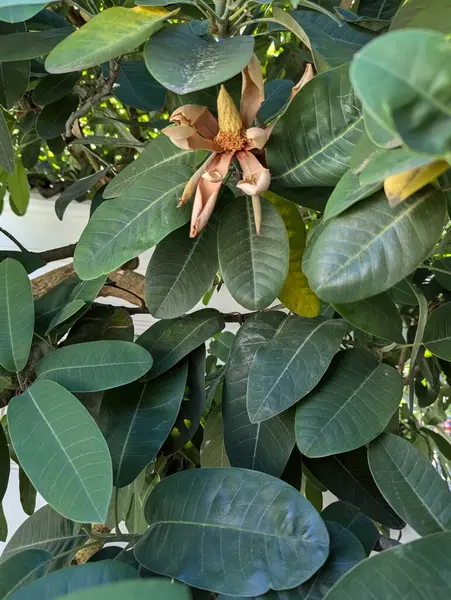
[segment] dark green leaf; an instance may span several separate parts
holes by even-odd
[[[409,0],[409,2],[404,2],[397,13],[389,29],[394,30],[408,27],[426,29],[438,31],[447,34],[449,33],[449,20],[451,16],[451,5],[449,0]]]
[[[144,56],[147,67],[152,75],[165,87],[173,92],[184,94],[207,88],[223,82],[235,76],[248,65],[254,50],[254,41],[252,37],[243,35],[222,40],[218,43],[211,37],[196,35],[187,24],[169,27],[159,32],[148,41],[144,49]]]
[[[30,61],[23,61],[0,63],[0,103],[5,109],[9,110],[22,98],[26,91],[28,86],[30,74]]]
[[[238,332],[232,346],[225,376],[222,408],[223,412],[224,435],[227,454],[233,466],[247,468],[264,472],[277,477],[281,475],[286,465],[294,446],[294,414],[291,409],[260,423],[251,423],[246,406],[246,398],[249,374],[252,362],[258,349],[265,346],[272,340],[286,318],[285,314],[278,312],[266,312],[247,319]]]
[[[166,97],[166,91],[149,73],[143,61],[127,61],[121,63],[119,76],[113,88],[113,92],[117,99],[126,105],[130,107],[142,110],[147,112],[160,110],[165,103]]]
[[[441,453],[447,460],[451,460],[451,441],[448,436],[433,430],[424,427],[420,429],[431,439]]]
[[[341,214],[358,202],[370,196],[382,186],[380,182],[373,184],[363,185],[358,176],[354,174],[352,170],[348,169],[341,178],[334,189],[328,200],[324,213],[324,221],[328,220]]]
[[[432,312],[427,321],[424,333],[423,341],[427,349],[435,355],[446,360],[451,360],[451,322],[450,318],[451,310],[451,302],[448,302]]]
[[[70,116],[77,108],[79,100],[78,96],[74,95],[68,95],[61,99],[45,106],[39,115],[36,125],[36,131],[40,138],[46,140],[52,139],[65,132],[66,123]]]
[[[33,3],[29,2],[29,3],[22,5],[17,6],[13,5],[0,8],[0,20],[12,23],[22,22],[27,20],[34,16],[35,14],[44,9],[48,2]]]
[[[35,300],[35,319],[36,317],[35,328],[40,335],[44,335],[48,327],[55,315],[61,310],[72,300],[71,295],[81,280],[74,276],[63,281],[57,285],[47,293]]]
[[[358,538],[362,545],[367,556],[369,556],[375,545],[379,537],[379,533],[375,524],[358,509],[348,502],[337,501],[327,506],[321,513],[322,518],[327,522],[334,522],[338,523],[353,533]]]
[[[451,527],[451,493],[446,483],[432,465],[428,459],[408,441],[392,434],[384,434],[370,444],[368,454],[370,468],[376,483],[385,498],[393,508],[418,534],[422,536],[446,530]]]
[[[46,573],[52,561],[52,555],[44,550],[30,549],[22,552],[11,557],[0,565],[0,599],[5,600],[14,594],[14,597],[21,597],[19,589],[23,586],[26,586]]]
[[[395,302],[395,303],[399,305],[416,306],[418,302],[417,298],[413,291],[411,286],[408,281],[404,279],[394,286],[388,290],[388,292]]]
[[[312,458],[332,455],[356,449],[371,441],[384,430],[401,401],[403,392],[403,380],[396,370],[386,364],[380,364],[371,352],[360,349],[352,349],[336,355],[326,375],[313,391],[297,405],[295,430],[297,444],[301,453]]]
[[[66,341],[67,344],[72,344],[102,340],[116,340],[132,342],[134,339],[134,330],[132,318],[126,310],[120,307],[112,306],[96,305],[90,309],[87,313],[72,326]]]
[[[41,139],[32,134],[26,138],[26,145],[22,147],[21,154],[22,163],[24,167],[28,170],[32,170],[35,166],[39,158],[41,150]]]
[[[94,421],[75,397],[55,382],[39,380],[19,396],[14,397],[8,407],[8,423],[13,446],[21,465],[38,491],[58,512],[76,521],[102,523],[105,519],[112,491],[112,475],[111,460],[106,442]]]
[[[78,299],[70,302],[60,311],[58,312],[52,320],[46,332],[48,334],[54,329],[58,327],[65,322],[69,320],[82,309],[85,305],[83,300]]]
[[[222,417],[222,410],[220,405],[215,405],[211,410],[207,418],[202,443],[200,450],[200,455],[201,467],[231,467],[227,454],[224,441],[224,435]]]
[[[380,338],[401,344],[405,343],[402,333],[403,323],[399,312],[395,304],[387,292],[357,302],[346,304],[333,304],[336,311],[353,326],[370,334]]]
[[[26,169],[19,158],[16,158],[13,173],[7,177],[7,183],[10,194],[10,198],[9,198],[11,207],[14,213],[19,216],[23,216],[27,210],[30,198],[30,186],[28,181]]]
[[[54,75],[49,75],[39,81],[39,82],[35,89],[33,90],[32,97],[33,102],[39,106],[43,106],[47,104],[54,103],[60,100],[69,94],[80,77],[80,73],[68,73],[70,74]]]
[[[152,358],[146,350],[137,344],[113,340],[102,340],[72,345],[57,349],[40,360],[36,367],[36,373],[40,379],[54,381],[74,392],[92,392],[121,386],[134,381],[149,371],[152,366]]]
[[[428,187],[391,210],[383,191],[365,202],[359,203],[341,215],[328,222],[315,239],[304,268],[311,288],[324,300],[334,303],[351,303],[376,295],[390,288],[411,273],[426,256],[440,235],[445,219],[445,201],[442,194]]]
[[[152,579],[140,580],[136,579],[131,581],[116,583],[112,585],[97,586],[91,590],[87,590],[64,596],[69,600],[104,600],[106,597],[110,600],[140,600],[144,598],[151,600],[191,600],[191,595],[188,587],[162,578],[150,578]]]
[[[189,224],[174,231],[158,244],[149,263],[146,274],[146,304],[150,312],[155,318],[162,319],[175,318],[184,314],[194,307],[202,298],[211,285],[218,268],[217,235],[218,219],[213,216],[203,231],[193,239],[189,237]]]
[[[363,130],[363,119],[348,76],[348,66],[344,65],[333,70],[322,73],[306,84],[301,93],[297,95],[276,125],[267,146],[268,163],[274,182],[287,187],[318,186],[335,186],[347,170],[351,153]]]
[[[0,165],[7,173],[11,174],[14,172],[15,156],[14,149],[12,143],[11,138],[7,124],[2,110],[0,108]]]
[[[261,309],[270,305],[277,297],[284,284],[288,271],[289,249],[285,225],[276,208],[268,200],[261,199],[262,217],[261,232],[257,235],[251,199],[240,197],[229,203],[222,213],[218,233],[218,248],[220,268],[225,282],[229,291],[235,300],[244,307],[251,310]]]
[[[451,542],[451,531],[428,536],[422,539],[390,549],[366,560],[361,563],[342,578],[326,596],[326,600],[348,600],[352,599],[365,600],[422,600],[449,600],[451,588],[447,575],[449,567],[449,549]]]
[[[264,87],[265,95],[265,100],[258,113],[259,119],[266,123],[271,121],[283,111],[287,104],[291,94],[294,85],[292,81],[287,79],[280,79],[266,82]]]
[[[347,324],[341,320],[326,320],[322,318],[310,319],[294,316],[289,316],[281,323],[272,340],[257,350],[250,369],[247,393],[247,409],[252,423],[256,423],[267,419],[285,410],[302,398],[316,386],[326,371],[346,332]]]
[[[0,265],[0,364],[9,371],[21,371],[26,365],[30,351],[33,336],[34,310],[31,286],[27,273],[22,265],[17,261],[7,258]]]
[[[22,508],[25,513],[30,516],[34,513],[36,506],[36,497],[37,493],[36,490],[23,469],[19,466],[19,483],[20,499]]]
[[[375,19],[390,20],[394,17],[402,1],[403,0],[360,0],[358,7],[358,14]]]
[[[139,474],[143,468],[155,458],[174,425],[183,396],[187,375],[187,361],[179,364],[156,379],[143,383],[133,383],[124,388],[109,391],[104,395],[100,412],[100,426],[109,447],[113,463],[114,482],[116,486],[123,487],[131,483]]]
[[[179,579],[191,585],[221,593],[255,595],[262,594],[271,589],[284,589],[303,583],[320,568],[327,558],[329,542],[327,530],[315,510],[294,488],[266,474],[235,468],[218,468],[214,469],[192,469],[172,476],[160,482],[150,495],[145,508],[145,515],[150,527],[147,534],[135,546],[135,555],[141,564],[155,572]],[[224,543],[235,548],[234,552],[221,554],[222,560],[218,561],[218,548]],[[172,542],[175,537],[179,541],[175,546]],[[165,502],[168,497],[175,501]],[[257,554],[261,560],[254,560]],[[183,566],[179,561],[183,556]],[[284,516],[281,521],[281,510]]]
[[[209,351],[212,355],[216,357],[224,363],[227,363],[235,336],[231,331],[227,331],[220,334],[215,340],[211,342],[210,346]]]
[[[153,378],[163,373],[173,366],[183,358],[223,329],[225,325],[223,315],[214,309],[203,309],[180,318],[160,321],[155,324],[138,337],[136,343],[142,346],[150,352],[153,358],[153,366],[149,376]]]
[[[8,485],[10,470],[10,458],[8,444],[7,439],[2,426],[0,422],[0,505],[2,501],[7,489]]]
[[[316,459],[305,458],[305,464],[311,472],[329,491],[340,499],[349,502],[358,508],[366,515],[375,521],[393,529],[402,529],[405,524],[384,499],[376,485],[369,469],[366,448],[360,449],[338,455]]]
[[[13,33],[0,36],[0,54],[3,62],[11,62],[25,60],[35,58],[47,54],[74,30],[70,27],[58,28],[40,31]]]
[[[62,220],[65,212],[69,204],[73,201],[83,196],[103,178],[109,169],[104,169],[76,181],[70,186],[64,190],[62,194],[57,199],[55,203],[55,211],[59,219]],[[39,125],[39,118],[38,123]]]

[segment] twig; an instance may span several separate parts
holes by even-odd
[[[20,250],[24,252],[29,253],[27,249],[10,233],[1,227],[0,228],[0,232],[11,240]]]
[[[73,257],[76,246],[76,244],[72,244],[67,246],[66,246],[44,251],[38,253],[34,253],[47,263],[55,261],[69,258]]]

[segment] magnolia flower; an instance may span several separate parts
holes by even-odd
[[[241,108],[239,113],[225,86],[221,86],[217,101],[218,119],[204,106],[194,105],[185,105],[175,110],[169,120],[176,124],[163,129],[163,133],[168,136],[175,145],[184,150],[207,150],[213,152],[188,182],[182,195],[179,206],[183,205],[195,194],[192,212],[190,236],[195,237],[206,225],[214,209],[221,186],[228,173],[230,165],[235,156],[242,170],[242,178],[236,186],[246,194],[251,195],[257,233],[261,230],[261,213],[260,196],[268,189],[270,182],[270,173],[251,150],[263,150],[269,137],[271,128],[264,129],[252,126],[264,98],[264,84],[260,64],[254,55],[249,64],[242,72],[242,85]]]

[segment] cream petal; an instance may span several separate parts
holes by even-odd
[[[264,100],[264,83],[260,63],[254,53],[248,65],[242,72],[242,93],[240,110],[244,128],[246,129],[250,127],[255,119],[262,103]]]
[[[213,152],[205,161],[196,171],[185,186],[184,190],[178,205],[179,207],[184,205],[187,201],[191,199],[201,178],[211,163],[215,158],[218,154]]]
[[[162,133],[169,137],[174,144],[178,147],[185,150],[205,150],[215,152],[220,150],[219,146],[214,141],[204,138],[198,133],[194,127],[186,125],[176,125],[167,127],[162,130]]]
[[[246,130],[245,134],[248,141],[245,148],[247,150],[258,149],[262,149],[266,144],[268,140],[270,131],[257,127],[253,127]]]
[[[207,110],[205,106],[190,104],[184,105],[174,110],[169,119],[172,122],[176,123],[180,125],[194,125],[197,121]]]
[[[260,196],[268,189],[271,179],[270,171],[264,167],[252,153],[247,151],[240,151],[236,155],[242,169],[243,175],[243,179],[237,183],[237,187],[250,196]]]

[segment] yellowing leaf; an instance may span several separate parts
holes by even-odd
[[[391,176],[386,179],[384,183],[385,192],[391,207],[395,207],[401,202],[405,200],[449,169],[450,165],[445,160],[438,160],[427,165],[420,167]]]
[[[47,71],[51,73],[63,73],[76,71],[95,66],[132,51],[146,41],[150,36],[161,28],[164,20],[178,11],[171,12],[162,7],[136,7],[131,9],[123,7],[114,7],[105,10],[98,14],[79,29],[70,35],[54,48],[47,58],[45,66]]]
[[[265,193],[265,197],[273,203],[276,207],[284,221],[289,239],[289,271],[284,285],[279,295],[279,298],[289,310],[301,316],[312,318],[319,315],[321,307],[321,301],[309,287],[307,279],[302,270],[302,260],[306,241],[305,226],[302,218],[296,205],[269,191]]]

